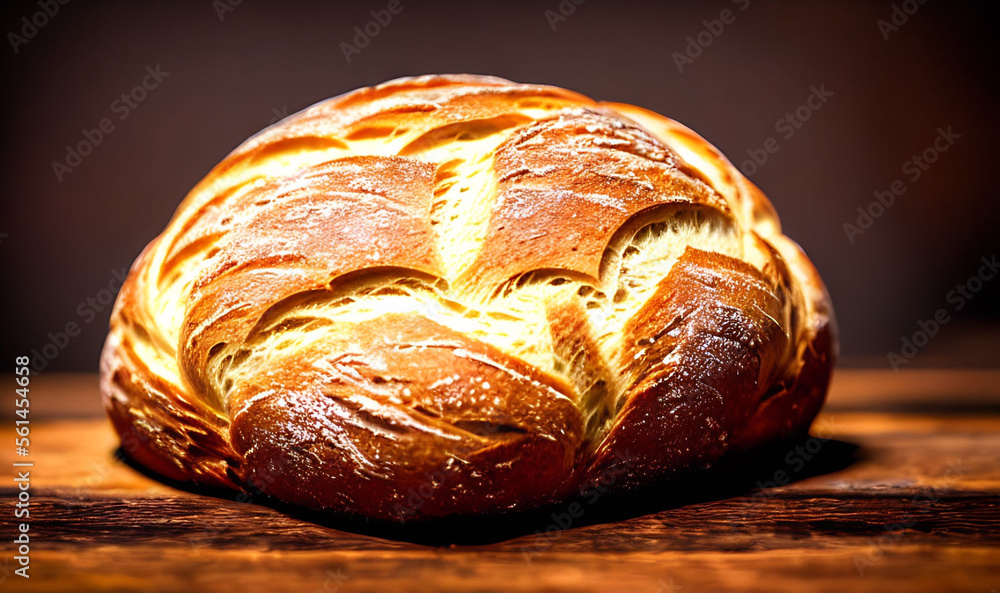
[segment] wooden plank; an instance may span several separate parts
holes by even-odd
[[[1000,501],[993,495],[874,496],[870,494],[845,495],[837,498],[804,495],[742,496],[722,500],[660,506],[660,510],[640,515],[611,501],[600,507],[587,507],[583,516],[575,520],[559,507],[502,520],[486,519],[428,525],[368,525],[315,514],[291,513],[258,505],[204,497],[162,497],[136,498],[88,497],[72,498],[42,493],[32,498],[32,529],[40,533],[39,549],[48,549],[54,544],[77,547],[147,545],[185,547],[194,553],[206,549],[343,550],[401,551],[459,543],[465,546],[487,546],[491,552],[519,555],[528,560],[553,553],[692,551],[732,551],[835,548],[888,534],[910,544],[999,545],[1000,541]]]
[[[727,591],[773,593],[810,591],[820,593],[908,591],[923,592],[988,593],[1000,577],[996,568],[1000,559],[996,547],[912,545],[903,543],[887,548],[859,574],[857,558],[866,558],[870,546],[853,544],[837,549],[810,549],[737,552],[579,553],[546,555],[528,563],[516,555],[473,552],[463,548],[390,553],[351,551],[213,550],[195,554],[184,548],[98,546],[83,554],[76,550],[40,551],[35,558],[39,572],[17,590],[42,592],[89,591],[155,591],[189,593],[193,591],[265,591],[276,593],[426,592],[482,593],[506,591],[672,593]]]

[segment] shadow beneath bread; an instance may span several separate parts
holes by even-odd
[[[840,471],[863,459],[863,452],[857,445],[839,440],[806,437],[778,443],[750,453],[728,456],[709,470],[691,473],[635,491],[618,492],[597,483],[586,486],[580,495],[559,503],[532,510],[485,516],[440,518],[431,520],[377,521],[306,509],[260,494],[253,494],[251,502],[273,508],[290,517],[325,527],[355,534],[431,546],[494,544],[524,536],[622,521],[692,505],[716,502],[743,496],[743,503],[750,506],[757,497],[771,498],[776,496],[769,490],[813,477]],[[118,455],[127,465],[146,476],[186,492],[247,503],[247,495],[225,489],[200,486],[163,477],[143,467],[119,450]],[[741,522],[749,518],[734,511],[733,522]],[[322,541],[305,547],[322,547]]]

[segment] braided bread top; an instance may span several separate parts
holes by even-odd
[[[525,508],[559,499],[606,471],[618,473],[617,487],[634,487],[716,461],[721,455],[807,430],[825,395],[836,346],[830,303],[821,280],[802,250],[781,233],[777,216],[765,196],[704,139],[674,121],[634,106],[598,102],[562,89],[481,76],[429,76],[396,80],[321,102],[266,129],[239,146],[190,192],[166,228],[136,260],[116,303],[102,360],[102,390],[107,411],[133,458],[168,477],[263,492],[301,505],[385,519]]]

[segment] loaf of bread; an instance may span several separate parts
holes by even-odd
[[[563,89],[489,77],[452,75],[400,79],[324,101],[263,130],[233,151],[186,197],[165,230],[137,258],[116,302],[101,363],[103,402],[129,456],[167,478],[268,494],[287,503],[387,521],[504,512],[561,501],[596,479],[626,491],[709,466],[726,454],[805,433],[824,400],[837,346],[832,311],[822,280],[800,248],[783,234],[768,199],[707,141],[677,122],[634,106],[599,102]]]

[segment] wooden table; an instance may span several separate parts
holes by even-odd
[[[117,443],[101,411],[95,376],[42,376],[34,378],[31,394],[31,580],[13,575],[14,501],[17,491],[9,478],[2,483],[0,521],[7,564],[0,566],[1,589],[32,591],[321,591],[615,591],[671,593],[710,590],[757,591],[963,591],[989,593],[1000,588],[1000,370],[981,371],[839,371],[826,409],[813,427],[813,439],[770,452],[763,460],[740,460],[719,471],[636,500],[596,502],[566,530],[553,527],[547,536],[535,534],[561,522],[559,510],[485,524],[480,522],[395,531],[334,522],[258,504],[236,501],[232,496],[186,490],[146,475],[115,457]],[[14,461],[13,403],[2,410],[0,460],[8,473]]]

